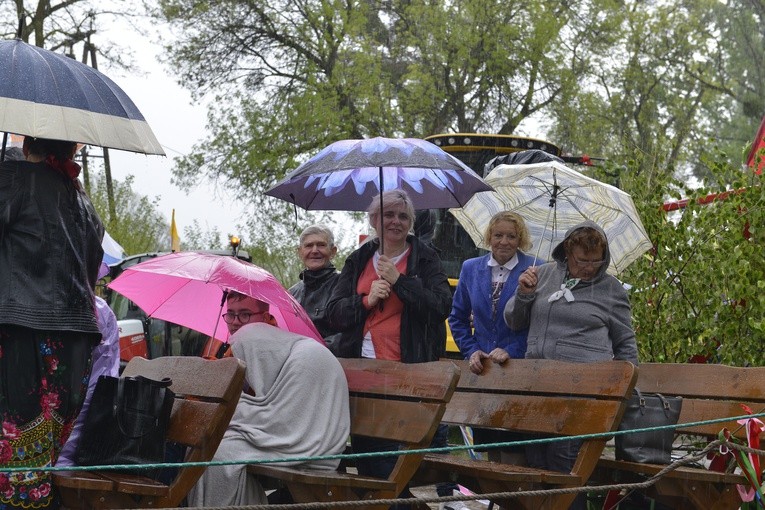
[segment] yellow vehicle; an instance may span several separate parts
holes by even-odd
[[[473,133],[456,133],[454,134],[438,134],[424,138],[462,161],[479,175],[484,176],[484,166],[495,157],[524,150],[537,149],[561,157],[561,148],[545,140],[512,135],[479,134]],[[477,248],[471,239],[454,217],[447,209],[430,210],[433,243],[440,251],[440,255],[452,289],[456,288],[461,266],[464,260],[482,255],[486,251]],[[446,357],[462,358],[455,343],[447,322],[447,334]]]

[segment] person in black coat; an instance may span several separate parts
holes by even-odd
[[[55,463],[75,421],[86,392],[92,350],[102,338],[97,323],[94,290],[103,253],[101,243],[104,231],[101,221],[77,179],[80,167],[72,160],[77,144],[70,142],[26,137],[23,145],[24,161],[7,161],[0,163],[0,426],[0,465],[14,467],[48,467]],[[0,473],[0,507],[44,508],[52,503],[50,473],[33,472],[27,477],[9,477],[7,473]]]
[[[404,191],[394,190],[383,193],[381,213],[380,199],[376,197],[369,209],[369,222],[376,233],[347,258],[329,303],[331,325],[342,332],[337,352],[340,357],[363,357],[394,360],[409,363],[435,361],[443,354],[445,347],[445,320],[450,312],[451,293],[447,277],[435,250],[412,235],[414,213],[411,200]]]
[[[412,363],[436,361],[443,355],[445,348],[445,322],[451,307],[451,293],[447,278],[436,251],[413,235],[414,211],[411,200],[404,191],[394,190],[383,193],[382,198],[376,197],[368,209],[369,223],[376,233],[347,258],[329,303],[331,325],[342,332],[336,352],[339,357],[373,358]],[[359,474],[387,478],[397,460],[395,456],[375,458],[358,459],[357,466]],[[351,440],[354,453],[398,450],[398,443],[355,436]],[[446,446],[445,426],[441,437],[433,446]],[[451,487],[446,491],[451,495]]]
[[[337,253],[333,232],[324,225],[316,224],[308,227],[301,233],[297,252],[305,268],[300,274],[300,280],[287,291],[303,306],[327,345],[334,352],[340,335],[330,326],[328,314],[328,302],[334,290],[339,274],[331,261]]]

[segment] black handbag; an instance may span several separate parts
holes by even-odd
[[[78,465],[93,466],[115,464],[143,464],[162,463],[165,459],[165,442],[175,395],[168,387],[173,383],[169,377],[158,381],[141,376],[117,378],[109,376],[101,376],[96,384],[83,426],[75,458]],[[162,469],[126,470],[122,471],[156,478]]]
[[[682,406],[682,397],[666,397],[660,394],[643,394],[635,387],[633,394],[629,400],[619,428],[620,431],[647,428],[677,424]],[[641,463],[670,464],[672,448],[675,432],[673,428],[657,430],[635,433],[622,434],[615,436],[615,455],[617,460],[622,460]]]

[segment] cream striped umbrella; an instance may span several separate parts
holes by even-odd
[[[631,263],[652,247],[630,195],[615,187],[586,176],[556,161],[540,163],[496,166],[485,178],[485,182],[493,187],[495,191],[479,192],[463,207],[450,210],[470,236],[477,246],[488,249],[483,240],[485,230],[492,216],[501,211],[513,211],[522,216],[527,224],[533,245],[532,251],[539,259],[550,260],[552,251],[556,245],[562,241],[567,230],[585,220],[591,220],[603,228],[608,238],[611,260],[608,270],[611,274],[620,273]]]

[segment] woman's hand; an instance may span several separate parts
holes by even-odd
[[[506,350],[500,347],[496,347],[498,348],[493,349],[489,355],[490,359],[494,362],[498,364],[504,364],[510,357]]]
[[[393,263],[390,258],[385,255],[381,255],[378,260],[377,269],[378,275],[383,279],[389,283],[390,285],[394,285],[398,279],[400,275],[399,271]]]
[[[377,279],[372,282],[369,294],[368,293],[367,300],[368,304],[372,309],[390,296],[391,288],[391,284],[387,281],[383,279]]]
[[[520,294],[533,294],[536,290],[538,279],[537,273],[538,269],[537,265],[529,267],[519,276],[517,292]]]
[[[476,374],[480,374],[483,370],[483,364],[482,360],[489,358],[490,356],[481,350],[477,350],[471,355],[469,359],[469,367],[470,371]]]

